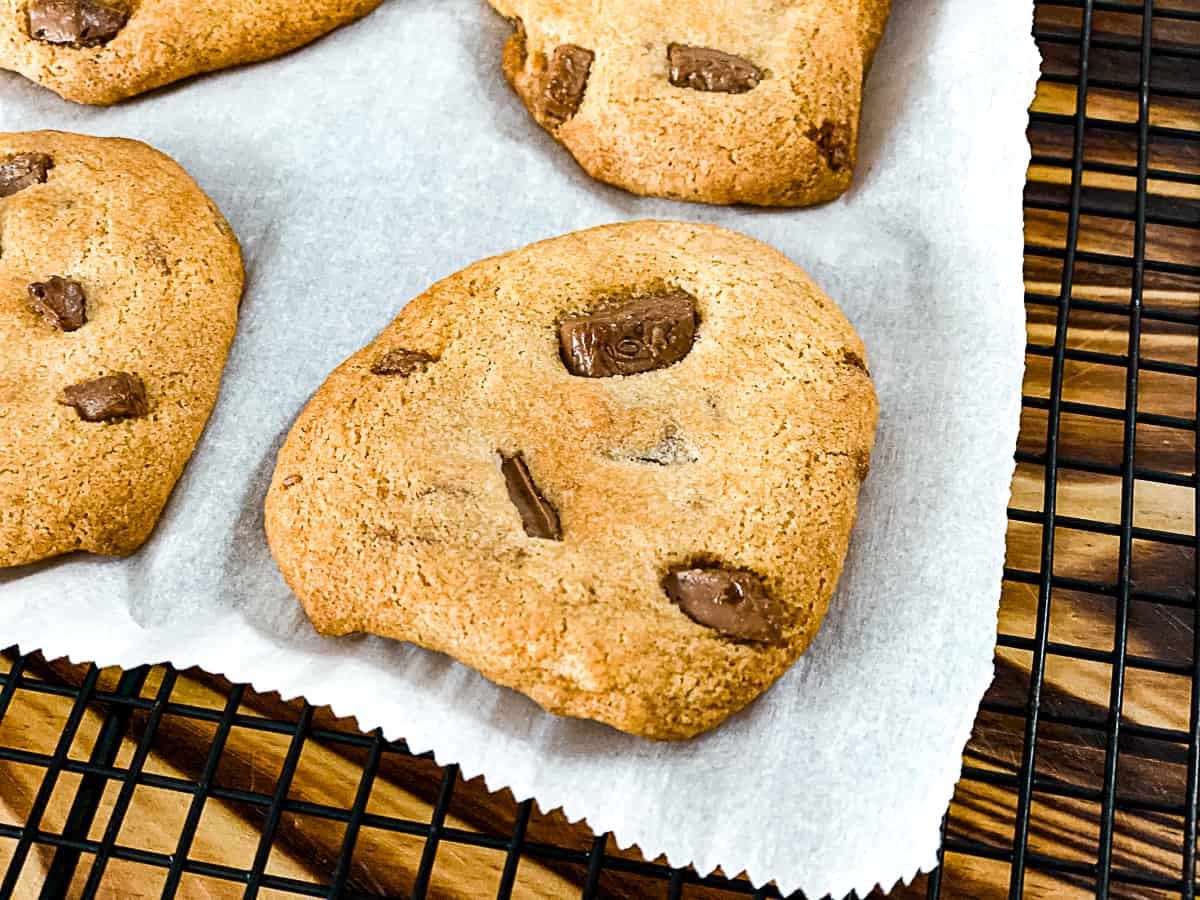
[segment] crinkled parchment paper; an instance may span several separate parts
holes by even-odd
[[[782,211],[719,208],[639,198],[593,182],[529,118],[499,74],[499,55],[508,27],[479,0],[390,0],[371,16],[283,59],[204,77],[110,109],[77,108],[11,74],[0,73],[0,130],[52,128],[140,138],[178,158],[218,203],[242,239],[250,278],[217,410],[150,543],[126,561],[73,557],[0,573],[0,642],[124,667],[169,659],[331,707],[474,776],[615,834],[617,842],[707,873],[715,867],[817,896],[887,886],[935,865],[939,820],[949,800],[976,707],[990,677],[1023,356],[1021,191],[1029,153],[1023,130],[1037,72],[1030,4],[899,0],[868,85],[859,173],[848,195],[822,209]],[[717,730],[687,743],[653,744],[592,723],[559,719],[445,658],[378,638],[319,639],[277,573],[264,539],[261,506],[276,452],[296,413],[330,370],[377,333],[412,295],[478,258],[599,223],[650,217],[714,222],[766,240],[798,262],[842,305],[867,343],[882,408],[876,451],[845,573],[824,627],[806,656],[765,696]]]

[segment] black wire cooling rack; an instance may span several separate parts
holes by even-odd
[[[1034,155],[1026,201],[1030,372],[1043,375],[1050,391],[1026,395],[1017,478],[1033,502],[1014,500],[997,657],[998,680],[981,708],[959,786],[943,826],[943,868],[896,892],[906,897],[1195,897],[1200,735],[1200,608],[1197,604],[1197,337],[1200,309],[1200,2],[1039,2],[1034,30],[1044,56],[1043,77],[1029,126]],[[779,897],[736,878],[696,876],[616,849],[610,840],[462,782],[457,772],[306,705],[269,701],[242,686],[163,666],[119,672],[59,664],[9,651],[0,665],[0,897],[127,896],[380,896],[392,891],[363,874],[363,855],[384,859],[401,842],[410,850],[402,896]],[[1173,680],[1165,694],[1183,728],[1148,724],[1127,715],[1128,698],[1143,675]],[[1187,522],[1175,529],[1140,525],[1137,496],[1157,490],[1186,492]],[[1063,701],[1047,672],[1065,664],[1094,667],[1107,705]],[[1081,478],[1108,479],[1119,510],[1112,516],[1075,516],[1060,507]],[[294,790],[316,747],[347,784],[341,796],[306,796]],[[202,849],[217,805],[245,827],[250,838],[218,860]],[[1145,620],[1144,609],[1159,610],[1172,623],[1174,655],[1148,652],[1130,624]],[[1183,413],[1141,409],[1147,379],[1162,377],[1191,405]],[[1078,399],[1072,382],[1082,370],[1116,381],[1111,404]],[[1057,628],[1092,614],[1106,624],[1098,641],[1058,636]],[[286,835],[306,858],[305,876],[274,864],[276,846]],[[384,776],[413,794],[407,808],[373,802]],[[485,801],[484,826],[474,827],[454,810],[467,790]],[[438,879],[449,865],[457,872],[490,872],[494,880],[455,886]],[[1103,318],[1106,351],[1072,339]],[[1059,763],[1067,745],[1082,760],[1078,779]],[[1167,335],[1177,355],[1159,359],[1152,336]],[[1144,580],[1137,564],[1148,557],[1167,575]],[[1146,820],[1144,844],[1128,841],[1129,822]],[[1082,545],[1092,564],[1089,576],[1073,571]],[[1176,464],[1159,464],[1164,446]]]

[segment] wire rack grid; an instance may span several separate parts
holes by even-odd
[[[943,823],[942,868],[895,892],[903,897],[1195,897],[1200,743],[1200,565],[1197,437],[1197,337],[1200,315],[1200,4],[1192,0],[1122,2],[1038,2],[1034,31],[1045,61],[1029,129],[1034,154],[1027,191],[1026,302],[1030,323],[1027,382],[997,649],[997,680],[981,708],[954,800]],[[720,875],[703,877],[617,849],[610,840],[460,778],[457,772],[303,703],[286,704],[198,672],[151,666],[124,672],[58,663],[9,651],[0,669],[0,897],[127,896],[173,896],[456,897],[779,897],[778,891]],[[314,765],[345,790],[314,794],[300,789]],[[1080,485],[1110,502],[1112,513],[1077,512]],[[1152,507],[1164,497],[1183,510],[1182,525],[1154,521]],[[242,835],[239,846],[212,851],[213,828]],[[1161,723],[1146,713],[1148,697],[1166,698]],[[1151,639],[1169,621],[1170,640]]]

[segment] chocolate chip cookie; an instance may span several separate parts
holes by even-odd
[[[266,527],[273,554],[318,631],[331,635],[368,631],[442,651],[562,715],[592,718],[652,739],[682,739],[714,726],[769,687],[802,654],[820,624],[842,566],[873,439],[877,404],[861,341],[838,308],[787,258],[753,239],[713,226],[647,221],[608,226],[567,235],[471,265],[412,300],[380,337],[333,372],[302,412],[281,450],[266,501]]]
[[[239,245],[224,218],[188,175],[171,159],[139,142],[53,132],[0,134],[0,359],[0,567],[29,563],[77,549],[124,556],[138,548],[150,533],[214,406],[225,356],[234,334],[243,276]]]
[[[501,57],[504,73],[536,120],[562,143],[591,176],[639,194],[724,204],[741,203],[774,206],[805,206],[834,199],[849,186],[855,164],[863,81],[887,19],[890,1],[779,3],[768,0],[715,4],[665,4],[650,0],[624,0],[620,4],[558,3],[545,0],[488,0],[515,25]]]
[[[91,104],[109,104],[189,76],[283,54],[373,10],[382,0],[229,0],[219,3],[183,3],[171,0],[11,0],[0,5],[0,66],[20,73],[72,101]]]

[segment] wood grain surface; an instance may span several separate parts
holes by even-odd
[[[1113,845],[1113,866],[1135,874],[1178,879],[1182,864],[1183,817],[1168,811],[1184,800],[1189,726],[1196,568],[1197,325],[1200,311],[1200,102],[1181,96],[1200,87],[1200,21],[1156,23],[1150,146],[1142,329],[1131,569],[1123,708]],[[1096,127],[1087,128],[1078,251],[1066,347],[1060,439],[1054,574],[1060,584],[1052,592],[1035,772],[1040,782],[1030,807],[1029,849],[1035,856],[1023,882],[1028,899],[1095,896],[1091,877],[1048,872],[1038,858],[1092,865],[1100,852],[1101,804],[1116,630],[1119,538],[1102,523],[1121,523],[1122,443],[1133,266],[1135,177],[1120,168],[1137,166],[1136,130]],[[1068,225],[1072,123],[1053,116],[1074,114],[1080,10],[1046,5],[1037,11],[1045,62],[1030,130],[1035,156],[1027,192],[1028,367],[1008,544],[1008,569],[1000,610],[997,674],[964,755],[967,771],[952,804],[948,834],[993,848],[996,859],[950,852],[942,872],[942,897],[987,899],[1009,896],[1011,849],[1038,602],[1038,584],[1020,574],[1040,571],[1048,398]],[[1088,119],[1137,123],[1139,15],[1096,12]],[[279,823],[266,872],[310,882],[326,881],[338,862],[345,825],[288,811]],[[407,897],[422,862],[423,838],[364,826],[351,863],[349,882],[357,891]],[[309,739],[287,793],[290,798],[343,810],[352,807],[368,749]],[[216,796],[206,802],[189,857],[244,868],[254,859],[265,817],[264,806]],[[432,762],[387,754],[372,785],[367,812],[428,822],[444,776]],[[288,736],[237,727],[230,734],[215,780],[218,788],[272,795],[289,748]],[[140,785],[118,834],[118,844],[174,854],[190,798],[186,793]],[[428,896],[465,899],[495,896],[505,853],[443,841],[438,850]],[[160,721],[144,772],[195,782],[204,768],[216,725],[169,714]],[[65,697],[19,690],[0,726],[0,746],[52,754],[72,703]],[[509,838],[517,812],[508,792],[490,793],[479,780],[456,785],[445,826]],[[586,874],[582,866],[525,857],[512,896],[527,898],[577,897]],[[232,686],[195,669],[175,676],[155,668],[141,692],[151,698],[173,676],[172,702],[224,710]],[[0,760],[0,824],[24,824],[42,783],[42,768]],[[167,873],[162,869],[115,859],[108,864],[101,897],[159,897]],[[594,837],[585,827],[534,810],[525,840],[588,850]],[[605,869],[598,893],[609,898],[668,897],[667,883]],[[67,772],[59,778],[40,828],[61,833],[81,776]],[[241,897],[242,885],[187,873],[178,897]],[[16,896],[37,896],[54,849],[36,844],[23,870]],[[239,710],[247,714],[294,721],[297,707],[246,691]],[[58,684],[79,685],[84,667],[33,660],[29,674]],[[106,712],[100,703],[85,714],[70,755],[86,759]],[[114,765],[130,766],[147,723],[142,712],[130,721]],[[88,836],[101,840],[120,786],[110,781]],[[1149,898],[1179,896],[1172,891],[1118,882],[1112,897]],[[731,894],[689,885],[683,896],[713,899]],[[318,709],[313,726],[352,729]],[[892,896],[924,897],[926,877]],[[6,867],[15,842],[0,839],[0,872]],[[85,857],[72,891],[80,896],[90,860]],[[100,687],[113,689],[120,673],[104,671]],[[641,858],[608,842],[609,855]]]

